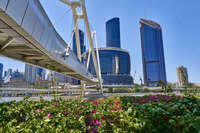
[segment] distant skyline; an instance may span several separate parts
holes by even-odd
[[[194,82],[200,82],[200,74],[199,69],[200,63],[199,59],[200,55],[200,39],[199,35],[200,27],[200,17],[199,17],[200,7],[199,9],[200,1],[198,0],[189,1],[175,0],[177,1],[171,0],[164,1],[158,0],[126,0],[126,2],[121,0],[86,0],[86,6],[91,27],[91,29],[95,29],[97,32],[97,36],[99,47],[106,47],[106,39],[105,22],[109,19],[116,17],[120,17],[121,43],[121,47],[129,51],[131,58],[131,66],[132,76],[135,70],[137,72],[136,82],[140,82],[138,78],[142,77],[142,65],[140,33],[140,27],[139,22],[140,18],[145,18],[156,22],[160,24],[162,28],[163,34],[163,39],[165,58],[167,77],[167,81],[172,82],[177,82],[176,67],[183,65],[183,66],[187,67],[188,71],[189,81]],[[67,14],[64,13],[71,7],[65,5],[58,0],[54,1],[40,0],[44,8],[58,32],[68,44],[71,38],[72,30],[72,16],[71,11]],[[1,57],[0,58],[0,62],[4,64],[4,70],[9,69],[7,68],[17,69],[22,72],[24,72],[24,64],[20,62]],[[85,32],[84,26],[81,25],[83,31]],[[89,43],[87,38],[85,42]]]

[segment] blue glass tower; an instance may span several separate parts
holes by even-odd
[[[130,57],[128,51],[122,49],[116,48],[107,47],[105,48],[99,48],[99,55],[101,72],[103,80],[103,84],[104,86],[111,85],[116,85],[120,86],[126,85],[130,86],[133,85],[133,80],[130,74]],[[90,58],[89,71],[94,75],[96,75],[93,62],[91,55]],[[83,58],[84,58],[86,62],[88,58],[88,51],[83,54]]]
[[[121,47],[120,38],[120,19],[118,18],[113,18],[109,20],[106,22],[106,43],[107,47],[115,47],[119,48]]]
[[[86,50],[86,48],[84,44],[84,32],[79,29],[79,33],[80,43],[81,54],[83,54]],[[77,51],[76,40],[75,34],[74,32],[73,39],[73,48],[72,48],[74,53],[77,55]]]
[[[0,82],[1,84],[3,73],[3,65],[4,64],[0,63]]]
[[[143,65],[143,69],[144,81],[145,85],[150,86],[156,86],[159,80],[164,81],[162,82],[167,82],[166,77],[165,63],[163,46],[162,31],[160,25],[154,22],[149,20],[142,19],[140,20],[141,28],[140,26],[141,40],[142,53]]]
[[[13,72],[11,77],[14,78],[18,78],[19,79],[24,77],[22,73],[21,73],[17,70]]]
[[[39,68],[38,66],[37,71],[37,75],[38,75],[40,80],[45,80],[46,70],[42,68]]]
[[[121,49],[120,36],[120,19],[118,18],[113,18],[106,22],[106,47],[98,49],[99,53],[100,64],[101,74],[103,81],[103,86],[110,87],[114,87],[112,86],[119,87],[121,86],[126,87],[124,86],[129,87],[133,85],[133,79],[130,73],[131,64],[130,59],[129,52],[123,49]],[[94,75],[96,75],[92,58],[90,55],[89,71]],[[89,53],[88,51],[83,54],[84,61],[86,62],[88,58]]]
[[[83,31],[79,29],[79,34],[80,42],[81,56],[86,50],[86,46],[84,44],[84,32]],[[76,55],[76,57],[78,53],[77,53],[76,38],[76,37],[74,32],[73,39],[73,49],[72,47],[73,51]],[[72,78],[72,82],[74,82],[71,84],[77,84],[75,85],[80,84],[80,80],[79,80]],[[83,63],[83,58],[82,61]]]
[[[29,83],[34,84],[36,79],[37,69],[38,68],[29,64],[25,64],[25,81]]]

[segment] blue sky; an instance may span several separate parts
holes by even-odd
[[[152,20],[159,23],[161,25],[163,33],[164,48],[166,64],[167,78],[169,82],[177,82],[176,71],[176,67],[182,65],[188,68],[189,78],[190,82],[200,82],[200,73],[199,69],[200,63],[199,56],[200,58],[200,38],[199,34],[200,28],[200,15],[199,17],[200,9],[199,7],[200,1],[198,0],[133,0],[86,0],[86,6],[88,14],[90,25],[97,31],[97,35],[99,47],[104,47],[106,42],[105,35],[105,21],[113,17],[120,17],[121,39],[121,44],[122,48],[128,50],[131,56],[131,66],[132,74],[136,69],[136,82],[138,82],[139,77],[142,76],[142,66],[141,47],[140,40],[139,19],[144,18]],[[43,6],[59,34],[63,37],[66,42],[69,42],[72,31],[72,16],[71,11],[66,14],[66,12],[70,7],[63,4],[57,0],[40,0]],[[19,62],[0,57],[0,62],[4,63],[4,69],[12,68],[15,69],[19,69],[20,71],[24,71],[24,64]],[[84,27],[80,23],[82,30]],[[86,43],[88,42],[86,39]]]

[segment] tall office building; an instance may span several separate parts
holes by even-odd
[[[4,78],[8,75],[8,71],[5,70],[4,73]]]
[[[37,69],[38,68],[29,64],[25,64],[25,81],[29,83],[34,84],[36,79]]]
[[[106,43],[107,47],[115,47],[119,48],[121,47],[120,38],[120,19],[116,17],[117,18],[113,18],[107,21],[106,24]]]
[[[4,64],[0,63],[0,85],[2,83],[3,75],[3,65]]]
[[[167,82],[166,77],[165,63],[163,46],[162,31],[161,26],[158,24],[150,20],[140,19],[140,25],[141,41],[142,53],[143,65],[143,69],[144,81],[145,85],[150,86],[156,86],[159,80],[160,80],[166,83]]]
[[[183,86],[188,83],[188,75],[187,68],[182,66],[176,68],[178,69],[175,71],[177,71],[178,83],[179,86]]]
[[[37,75],[35,76],[39,78],[36,80],[45,80],[46,72],[46,70],[42,68],[37,68]]]
[[[35,84],[35,81],[38,80],[45,80],[45,76],[46,72],[43,68],[41,68],[27,64],[25,64],[25,81],[32,84]]]
[[[35,84],[35,81],[38,80],[45,80],[46,70],[45,69],[34,66],[27,64],[25,64],[25,81],[32,84]]]
[[[24,77],[24,75],[17,70],[13,72],[11,78],[13,79],[14,78],[23,79]]]
[[[12,69],[8,69],[7,73],[8,71],[7,76],[11,76],[12,74]]]
[[[83,31],[79,29],[79,33],[80,43],[81,54],[83,54],[86,50],[86,48],[84,44],[84,32]],[[76,37],[74,32],[73,37],[73,48],[72,48],[74,53],[77,55],[77,50],[76,41]]]
[[[12,69],[8,69],[8,70],[4,72],[4,84],[8,84],[10,81],[13,73]]]
[[[100,63],[101,73],[103,81],[103,85],[108,87],[117,86],[128,86],[128,87],[133,85],[133,79],[131,75],[130,74],[130,64],[131,66],[129,52],[123,49],[121,49],[120,38],[120,25],[119,18],[114,18],[112,19],[107,21],[106,24],[106,45],[107,47],[102,48],[98,48],[99,54]],[[94,75],[96,75],[92,58],[90,55],[90,62],[88,70]],[[83,54],[83,56],[85,61],[87,61],[89,53],[88,51]]]
[[[79,29],[79,33],[80,43],[81,55],[86,51],[86,47],[84,43],[84,32],[83,31]],[[75,34],[74,32],[73,39],[73,51],[76,55],[79,53],[77,53],[76,38]],[[80,80],[74,79],[75,78],[70,78],[68,77],[67,81],[72,81],[73,83],[71,84],[80,84]],[[82,61],[83,63],[83,58]]]

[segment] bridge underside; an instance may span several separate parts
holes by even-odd
[[[63,54],[67,46],[67,45],[58,34],[55,30],[48,18],[46,14],[40,4],[38,0],[22,0],[18,1],[14,0],[4,0],[0,2],[0,55],[20,61],[31,64],[51,70],[60,73],[82,80],[86,81],[89,83],[97,83],[97,79],[92,76],[87,70],[83,64],[78,60],[71,50],[69,52],[69,56],[63,58]],[[16,4],[17,7],[12,6]],[[9,8],[16,8],[18,9],[11,9]],[[21,5],[18,8],[17,5]],[[24,9],[22,12],[22,7]]]

